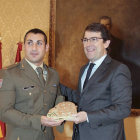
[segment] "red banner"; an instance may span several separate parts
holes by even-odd
[[[0,121],[0,125],[1,129],[2,133],[1,131],[3,138],[1,137],[0,136],[0,140],[4,140],[5,135],[6,137],[6,127],[5,123],[4,123]]]
[[[1,53],[2,46],[1,48],[2,43],[0,41],[0,70],[2,67],[2,51]]]
[[[22,43],[20,42],[16,44],[18,44],[17,54],[16,55],[15,62],[20,62],[21,60],[21,56],[20,51],[22,51]]]

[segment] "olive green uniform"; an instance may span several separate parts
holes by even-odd
[[[56,101],[56,99],[58,103],[61,99],[60,97],[59,78],[57,71],[49,67],[44,64],[44,66],[47,71],[47,76],[45,84],[45,86],[41,85],[41,82],[40,82],[36,73],[33,69],[25,59],[23,59],[20,63],[12,65],[1,70],[0,71],[1,86],[0,89],[0,120],[6,123],[7,123],[7,129],[6,140],[54,140],[54,136],[52,127],[45,127],[41,125],[41,116],[44,115],[46,116],[49,110],[50,109],[55,106]],[[63,125],[62,128],[60,126],[59,128],[62,133]]]

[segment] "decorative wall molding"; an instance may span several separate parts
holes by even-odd
[[[54,68],[55,66],[55,33],[56,19],[56,0],[50,0],[50,23],[49,38],[49,47],[50,45],[49,50],[49,61],[48,59],[49,66]]]

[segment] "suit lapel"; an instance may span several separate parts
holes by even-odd
[[[83,92],[80,94],[82,95],[86,89],[90,86],[91,83],[95,82],[97,78],[103,74],[105,72],[109,65],[108,65],[111,61],[111,60],[110,56],[107,55],[105,59],[98,68],[95,72],[91,77],[87,83],[84,89],[83,88]]]
[[[27,77],[31,79],[40,86],[42,87],[42,85],[38,78],[38,77],[35,71],[25,59],[23,59],[20,63],[20,69],[23,69],[24,71],[24,73]]]

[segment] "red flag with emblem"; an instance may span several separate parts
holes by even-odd
[[[6,128],[5,123],[4,123],[0,121],[0,140],[4,140],[5,134],[6,136]],[[1,53],[2,46],[1,48],[2,43],[0,41],[0,70],[2,67],[2,51]],[[0,80],[0,88],[2,85],[3,80],[1,78]]]
[[[21,56],[20,51],[22,51],[22,43],[20,42],[16,44],[18,45],[16,57],[15,60],[15,62],[20,62],[21,60]]]
[[[0,121],[0,140],[4,140],[4,138],[6,135],[6,128],[5,123],[4,123]]]

